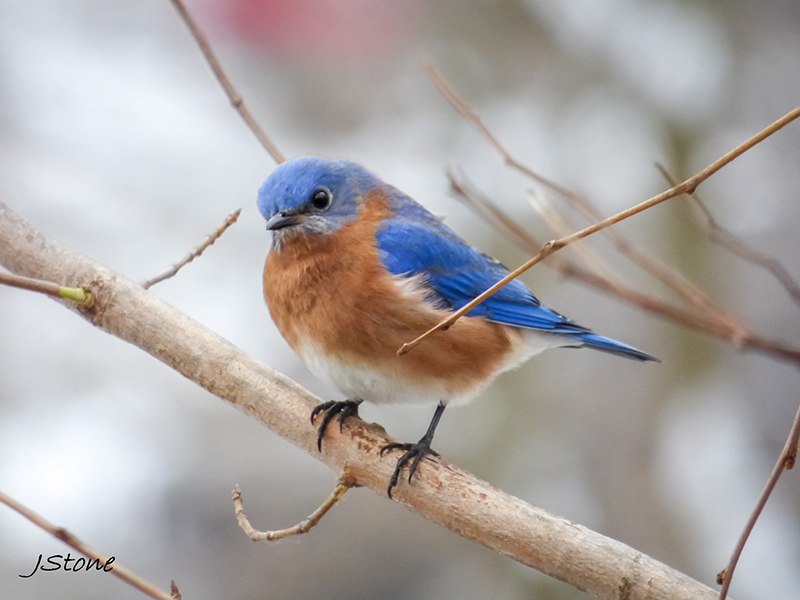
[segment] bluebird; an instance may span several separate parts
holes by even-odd
[[[263,272],[264,298],[277,328],[310,371],[339,390],[347,400],[324,402],[312,410],[311,421],[322,414],[317,439],[319,451],[329,423],[338,415],[339,428],[364,400],[376,403],[436,403],[436,409],[426,433],[417,443],[390,443],[380,451],[402,450],[387,489],[390,498],[404,467],[408,468],[409,484],[423,456],[436,454],[431,448],[433,435],[446,406],[463,404],[474,398],[498,375],[546,349],[560,347],[586,347],[642,362],[659,360],[625,343],[599,335],[543,305],[519,279],[510,282],[444,331],[437,332],[407,354],[398,357],[397,350],[504,277],[509,271],[499,262],[475,249],[416,201],[354,162],[307,156],[284,162],[269,175],[258,192],[258,207],[273,237]]]

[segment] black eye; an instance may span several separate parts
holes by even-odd
[[[332,194],[328,188],[324,187],[319,187],[314,190],[309,199],[310,205],[316,210],[321,211],[330,207],[332,200]]]

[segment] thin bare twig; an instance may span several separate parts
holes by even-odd
[[[241,212],[241,208],[228,215],[225,220],[212,231],[212,233],[205,237],[203,241],[195,247],[178,262],[166,268],[158,274],[140,283],[144,289],[148,289],[153,285],[174,276],[180,269],[193,260],[198,257],[224,233],[226,229],[236,222]]]
[[[186,8],[182,0],[170,0],[186,24],[218,81],[224,90],[230,102],[262,145],[278,165],[286,160],[285,158],[259,125],[245,105],[243,100],[233,86],[211,48],[207,40]]]
[[[569,224],[555,209],[539,189],[530,189],[527,194],[530,205],[547,225],[550,235],[557,237],[562,237],[569,234],[573,229]],[[589,268],[609,279],[618,279],[618,277],[592,246],[587,244],[573,246],[575,254],[579,256],[583,263]]]
[[[63,298],[71,301],[81,306],[89,306],[93,300],[90,292],[81,288],[62,286],[49,282],[2,272],[0,272],[0,284],[2,284],[38,292],[55,297]]]
[[[543,244],[506,214],[489,199],[468,182],[462,174],[451,169],[446,172],[450,185],[452,193],[472,210],[488,221],[493,227],[506,234],[520,247],[529,252],[535,253]],[[584,262],[592,267],[592,271],[595,275],[608,283],[610,287],[622,286],[618,279],[597,256],[588,255],[582,255]],[[551,234],[562,236],[567,233],[566,222],[549,213],[553,212],[539,206],[538,200],[532,197],[531,202],[547,222]],[[587,270],[573,264],[565,257],[554,256],[549,264],[565,274],[574,276]],[[570,273],[565,273],[567,265],[570,265]],[[551,222],[551,218],[558,219],[555,223]]]
[[[356,480],[345,466],[344,471],[333,491],[319,507],[303,521],[289,528],[273,531],[260,531],[253,528],[246,516],[244,510],[239,485],[235,486],[232,495],[237,520],[240,526],[252,541],[261,541],[266,540],[271,541],[306,533],[315,526],[334,505],[338,503],[347,491],[351,488],[357,486]]]
[[[507,215],[486,197],[482,195],[472,186],[467,184],[461,175],[452,170],[446,172],[453,193],[465,201],[472,210],[487,220],[498,229],[506,233],[521,247],[530,251],[534,251],[543,245],[515,221]]]
[[[646,254],[642,249],[635,245],[613,228],[603,230],[617,249],[645,271],[649,273],[668,287],[680,295],[707,316],[725,322],[736,333],[735,338],[740,339],[746,335],[747,326],[734,314],[715,301],[684,275],[674,268],[656,260]],[[603,217],[588,200],[573,194],[565,197],[572,202],[587,216],[594,221],[599,220]],[[669,185],[676,186],[680,182],[674,182]]]
[[[703,291],[677,270],[652,258],[614,229],[608,228],[603,231],[621,253],[712,318],[722,320],[735,332],[734,339],[738,340],[745,336],[746,328],[738,317],[714,301]],[[504,163],[533,180],[556,192],[585,215],[592,222],[601,221],[602,214],[584,197],[570,191],[549,179],[542,176],[523,163],[516,159],[483,122],[477,112],[454,91],[433,64],[427,62],[425,69],[431,81],[443,97],[464,119],[475,127],[479,133],[501,157]],[[674,187],[678,182],[671,183]]]
[[[175,600],[182,600],[182,597],[174,580],[170,582],[170,589],[171,597]]]
[[[693,217],[700,228],[704,231],[711,241],[722,246],[732,253],[747,261],[758,265],[770,271],[791,297],[795,303],[800,304],[800,285],[777,259],[761,251],[746,243],[718,223],[709,210],[696,194],[691,194],[687,196]],[[672,186],[677,179],[659,162],[655,163],[657,168]]]
[[[678,324],[722,339],[731,340],[740,348],[760,351],[785,360],[800,364],[800,349],[791,347],[777,341],[759,336],[748,330],[744,332],[732,329],[729,322],[711,318],[697,312],[641,292],[597,272],[580,266],[562,256],[556,254],[543,264],[555,268],[564,276],[576,279],[654,315],[666,318]],[[461,197],[469,207],[482,216],[495,227],[506,234],[525,250],[534,254],[541,246],[541,242],[536,239],[503,212],[487,198],[463,182],[455,181],[451,188],[453,192]]]
[[[731,583],[733,574],[744,547],[756,523],[779,479],[784,470],[792,469],[795,464],[798,452],[798,444],[800,440],[800,407],[799,407],[787,440],[784,447],[752,512],[738,540],[727,566],[717,575],[717,583],[721,585],[719,600],[725,600]]]
[[[506,165],[516,169],[530,178],[540,183],[566,197],[571,197],[575,195],[565,188],[535,172],[525,165],[515,159],[484,124],[479,116],[470,105],[460,98],[446,82],[436,67],[430,62],[425,62],[424,68],[429,78],[437,90],[454,109],[466,120],[474,125],[488,142],[502,158]]]
[[[109,572],[141,592],[156,600],[173,600],[174,596],[162,590],[135,573],[117,563],[113,557],[106,556],[82,541],[65,529],[54,525],[36,513],[0,491],[0,502],[1,502],[45,531],[49,533],[91,560],[97,560],[99,564],[111,567]]]
[[[452,193],[472,210],[488,221],[494,228],[506,234],[522,249],[529,252],[535,253],[543,244],[506,214],[489,199],[478,191],[475,187],[468,183],[462,175],[448,169],[447,174],[450,184]],[[585,262],[592,265],[593,281],[598,279],[607,283],[602,287],[607,291],[625,288],[609,269],[602,265],[594,264],[594,257],[583,256]],[[562,274],[582,279],[583,273],[588,272],[585,268],[579,267],[565,257],[556,255],[546,264],[559,270]],[[557,224],[552,224],[548,221],[551,233],[567,224],[559,220]],[[559,231],[557,235],[564,235],[564,231]]]
[[[742,154],[800,116],[800,105],[713,163],[680,184],[669,189],[647,200],[563,238],[546,243],[536,255],[458,310],[452,313],[435,326],[414,340],[403,345],[398,351],[398,355],[405,354],[430,335],[451,325],[458,319],[509,282],[517,277],[545,258],[564,247],[674,197],[686,193],[693,193],[702,182]]]

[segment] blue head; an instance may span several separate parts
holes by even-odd
[[[271,173],[259,189],[257,205],[267,222],[267,229],[272,231],[277,242],[285,235],[323,234],[333,231],[357,216],[360,197],[372,189],[385,185],[374,175],[356,163],[341,160],[335,161],[317,157],[307,156],[284,162]]]

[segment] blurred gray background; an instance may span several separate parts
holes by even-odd
[[[528,200],[533,188],[572,220],[557,198],[502,165],[496,154],[439,96],[422,71],[422,61],[431,58],[516,156],[543,174],[593,199],[603,214],[611,214],[666,189],[655,160],[689,176],[799,104],[800,6],[795,0],[704,2],[613,0],[574,1],[190,0],[189,5],[252,111],[286,155],[316,154],[358,160],[419,200],[478,247],[514,267],[527,256],[449,195],[445,169],[456,164],[469,180],[541,240],[552,237]],[[353,490],[309,535],[272,545],[251,543],[235,523],[229,491],[239,483],[252,524],[265,530],[291,526],[315,509],[337,480],[329,468],[131,346],[105,335],[43,296],[0,287],[0,489],[166,589],[173,578],[186,599],[237,598],[584,598],[582,593],[454,535],[366,490]],[[260,277],[270,238],[255,207],[255,191],[274,165],[229,105],[169,1],[1,0],[0,10],[0,197],[41,231],[138,281],[183,256],[231,211],[242,206],[242,218],[203,257],[152,291],[232,342],[327,399],[336,395],[307,372],[274,329],[261,298]],[[724,565],[786,437],[798,402],[797,368],[655,318],[539,265],[523,278],[546,304],[590,327],[661,357],[662,365],[638,364],[593,352],[551,351],[501,379],[469,407],[448,410],[434,445],[445,457],[512,494],[619,540],[709,584]],[[619,230],[689,276],[763,335],[797,342],[798,308],[768,274],[715,247],[696,229],[682,201],[674,201],[623,223]],[[720,222],[750,243],[778,257],[799,278],[800,125],[795,123],[717,174],[699,190]],[[782,478],[742,557],[731,593],[739,600],[796,598],[800,583],[800,494],[796,472]],[[42,573],[25,580],[40,554],[66,553],[68,548],[0,506],[0,598],[142,598],[115,578],[96,573]],[[432,407],[363,407],[362,414],[402,440],[416,440],[427,426]],[[607,241],[587,240],[587,244],[638,290],[672,299],[672,293],[612,251]]]

